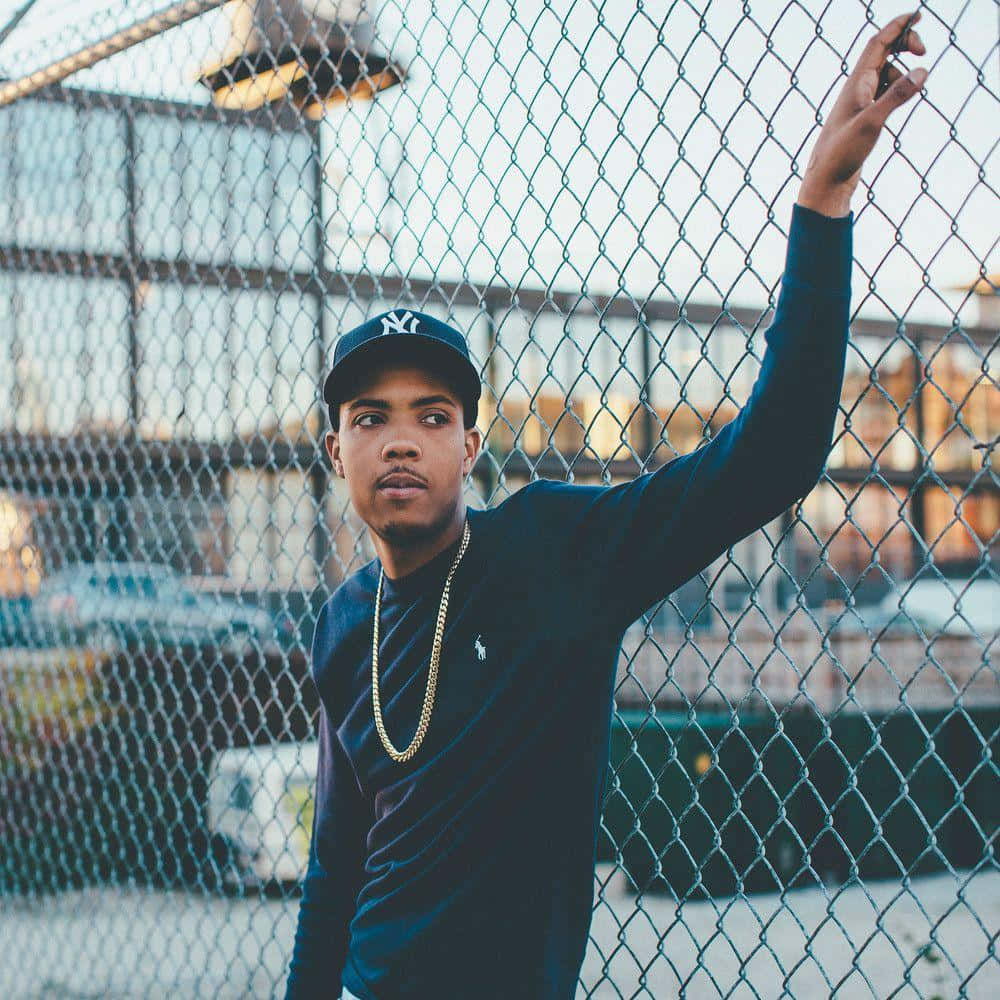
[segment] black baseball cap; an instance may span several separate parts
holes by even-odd
[[[341,335],[336,344],[333,365],[324,382],[323,397],[334,423],[346,390],[359,374],[377,369],[380,363],[390,360],[411,360],[437,370],[453,381],[463,405],[466,427],[473,426],[478,416],[478,403],[482,388],[481,378],[471,360],[466,339],[460,331],[433,316],[415,310],[397,308],[379,314]]]

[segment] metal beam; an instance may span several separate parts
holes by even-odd
[[[74,496],[93,488],[102,491],[111,477],[123,489],[138,490],[142,483],[166,474],[175,483],[179,477],[202,478],[210,482],[221,469],[255,468],[272,472],[291,471],[328,477],[331,469],[322,447],[310,442],[291,443],[280,437],[270,440],[258,434],[247,440],[208,442],[177,438],[167,440],[139,438],[127,430],[113,436],[96,432],[61,435],[0,431],[0,489],[19,490],[42,496]],[[996,495],[1000,490],[997,474],[992,470],[925,470],[880,468],[876,477],[868,467],[828,467],[824,477],[841,484],[885,483],[902,488],[955,487],[972,495]],[[637,461],[621,459],[603,463],[587,455],[564,461],[548,450],[541,459],[518,452],[503,457],[498,476],[521,481],[535,476],[566,481],[568,471],[581,482],[603,481],[606,475],[617,482],[633,479],[639,470]],[[650,461],[644,470],[647,474],[667,463]]]
[[[28,75],[0,86],[0,107],[28,96],[42,88],[61,81],[74,73],[91,67],[105,59],[222,5],[226,0],[182,0],[167,7],[130,26],[87,46]]]
[[[184,259],[146,258],[133,262],[121,255],[6,245],[0,245],[0,270],[49,274],[68,277],[99,277],[127,280],[131,266],[139,279],[239,290],[289,291],[317,296],[338,296],[357,302],[382,297],[412,304],[441,302],[487,310],[487,302],[496,315],[511,307],[535,315],[545,312],[592,321],[609,318],[647,324],[679,322],[681,306],[673,300],[654,300],[639,304],[627,296],[591,295],[584,299],[580,293],[520,288],[512,291],[507,285],[478,287],[470,283],[381,275],[364,272],[331,271],[324,268],[303,271],[198,262]],[[992,348],[998,343],[996,328],[856,318],[851,321],[852,337],[864,336],[886,341],[905,335],[910,341],[937,344],[966,339],[977,345]],[[707,326],[731,326],[735,322],[747,330],[765,325],[769,310],[726,305],[724,319],[719,304],[687,302],[683,308],[685,323]]]
[[[99,90],[53,84],[37,91],[24,100],[68,105],[83,110],[101,110],[118,111],[133,115],[146,114],[184,121],[196,121],[204,123],[267,129],[271,131],[292,131],[307,132],[317,124],[305,117],[290,103],[283,101],[273,103],[251,111],[234,110],[217,107],[208,100],[202,104]]]

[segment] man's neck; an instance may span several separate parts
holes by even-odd
[[[435,538],[414,546],[403,546],[393,545],[376,534],[374,536],[374,545],[386,576],[393,580],[411,573],[418,569],[457,541],[462,536],[466,514],[466,506],[464,502],[456,512],[456,517],[446,530]]]

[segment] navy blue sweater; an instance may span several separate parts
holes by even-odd
[[[315,820],[285,1000],[340,997],[341,982],[363,1000],[406,998],[566,1000],[574,996],[591,923],[597,833],[608,758],[614,682],[621,643],[627,626],[736,543],[811,491],[822,471],[829,451],[843,375],[848,332],[853,215],[830,218],[795,203],[793,209],[781,290],[759,372],[746,405],[711,441],[648,474],[611,486],[535,480],[490,510],[469,509],[470,543],[452,581],[433,712],[424,742],[412,761],[398,765],[385,753],[373,721],[371,658],[374,601],[381,563],[375,558],[343,582],[321,609],[312,648],[312,673],[321,698]],[[397,749],[408,747],[420,716],[442,586],[458,547],[458,540],[415,571],[383,584],[379,660],[380,697],[387,731]]]

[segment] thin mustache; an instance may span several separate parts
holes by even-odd
[[[379,486],[388,478],[394,475],[405,475],[414,478],[421,484],[426,485],[426,481],[416,473],[411,470],[403,468],[398,468],[390,471],[383,475],[377,482]]]

